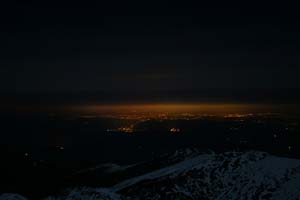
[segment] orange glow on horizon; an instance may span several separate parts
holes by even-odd
[[[249,113],[259,111],[267,107],[263,105],[251,104],[244,104],[222,103],[205,103],[193,104],[183,103],[181,104],[178,103],[174,104],[130,104],[124,105],[126,104],[116,105],[85,105],[66,107],[66,110],[78,112],[99,114],[104,113],[165,113],[176,114],[180,113],[185,114],[183,113],[190,114],[196,113],[211,114],[218,114],[241,113]]]
[[[271,113],[275,114],[282,113],[299,113],[299,106],[291,104],[268,104],[234,103],[202,103],[155,103],[133,104],[83,104],[73,105],[41,106],[21,106],[17,108],[17,112],[44,112],[55,115],[58,114],[76,116],[80,116],[88,118],[92,118],[98,116],[114,117],[118,114],[122,118],[130,118],[130,116],[147,119],[153,117],[163,119],[168,118],[172,115],[180,115],[186,118],[192,118],[196,115],[209,116],[225,116],[229,118],[232,116],[236,117],[239,115],[245,115],[263,113]]]

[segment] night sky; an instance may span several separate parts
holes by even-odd
[[[215,91],[222,93],[237,91],[250,92],[255,96],[261,91],[275,92],[280,91],[300,91],[300,19],[297,5],[285,4],[253,4],[249,1],[242,1],[238,4],[230,4],[216,1],[209,3],[181,1],[158,2],[150,1],[102,1],[88,3],[87,1],[12,1],[2,8],[0,40],[1,44],[0,57],[1,72],[0,91],[4,93],[22,94],[37,93],[65,93],[100,92],[150,95],[165,93],[187,96],[190,98],[201,95],[198,91],[209,91],[202,94],[208,96]]]

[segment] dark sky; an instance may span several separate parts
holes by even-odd
[[[1,43],[1,79],[0,91],[5,92],[92,92],[103,91],[124,92],[181,91],[192,91],[216,89],[238,90],[257,89],[277,90],[284,89],[300,89],[300,22],[298,6],[290,4],[253,4],[249,1],[242,1],[238,4],[224,4],[225,1],[207,3],[182,1],[138,1],[134,2],[126,1],[104,1],[92,2],[76,1],[10,1],[9,5],[2,6],[0,39]]]

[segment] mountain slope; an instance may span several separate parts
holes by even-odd
[[[227,199],[233,200],[246,199],[250,200],[254,199],[275,199],[300,200],[300,160],[273,156],[266,153],[254,151],[244,152],[229,152],[220,154],[210,153],[201,153],[196,150],[182,150],[170,155],[165,155],[161,157],[165,160],[159,159],[151,162],[160,162],[161,168],[142,174],[121,181],[111,187],[103,188],[76,187],[65,191],[63,195],[48,197],[47,200],[82,200],[86,199],[113,200],[150,199],[148,200],[171,199],[185,199],[189,200],[206,199],[216,199],[220,200]],[[11,200],[9,198],[0,196],[0,200]],[[125,174],[127,169],[124,169]]]
[[[274,199],[296,199],[300,198],[300,161],[291,159],[275,157],[261,152],[255,152],[239,153],[231,152],[222,154],[210,154],[200,155],[193,158],[165,168],[128,180],[122,182],[112,187],[112,190],[132,198],[149,199],[173,199],[180,197],[183,199]]]

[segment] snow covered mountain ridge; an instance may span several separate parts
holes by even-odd
[[[123,180],[109,188],[101,188],[79,187],[66,190],[62,195],[48,197],[44,200],[83,200],[87,199],[96,200],[120,200],[147,199],[151,200],[168,199],[185,199],[189,200],[200,199],[230,199],[234,200],[243,199],[275,199],[300,200],[300,160],[273,156],[263,152],[251,151],[242,153],[240,152],[230,152],[218,154],[212,153],[201,153],[195,149],[185,149],[164,157],[166,164],[162,168]],[[24,200],[25,198],[21,196],[13,194],[4,194],[0,196],[0,200]]]

